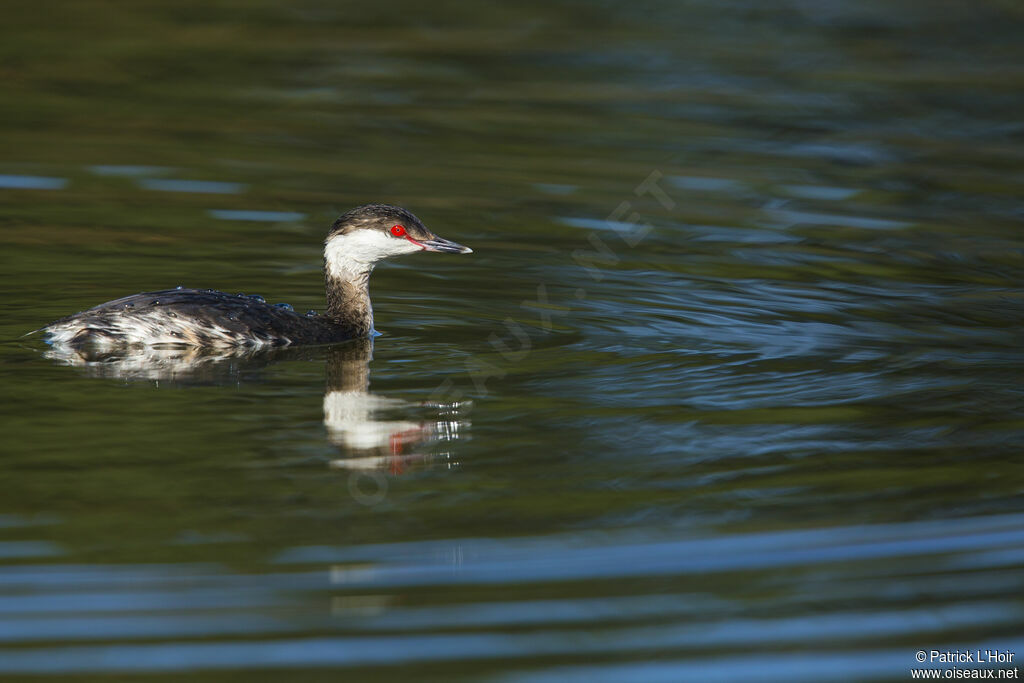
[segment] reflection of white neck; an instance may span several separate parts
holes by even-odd
[[[460,433],[469,426],[469,422],[460,420],[455,413],[439,413],[436,421],[416,422],[405,420],[377,420],[374,415],[382,411],[422,409],[422,406],[399,399],[391,399],[361,390],[335,390],[327,392],[324,398],[324,421],[330,440],[345,451],[344,457],[331,460],[330,467],[348,469],[372,469],[386,467],[401,469],[403,462],[434,458],[426,450],[427,444],[437,441],[450,441],[460,438]],[[459,403],[445,407],[459,412]]]
[[[324,398],[324,423],[331,439],[336,444],[359,450],[386,448],[390,446],[392,437],[403,432],[418,432],[425,429],[424,424],[407,421],[383,421],[374,419],[374,414],[387,409],[397,409],[409,406],[406,402],[360,391],[329,391]],[[425,433],[421,438],[427,437],[430,433]]]

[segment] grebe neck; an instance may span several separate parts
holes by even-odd
[[[352,336],[365,337],[373,333],[373,314],[369,291],[369,280],[374,264],[358,262],[350,259],[338,258],[329,258],[333,255],[328,253],[325,263],[326,316],[336,323],[349,329]]]

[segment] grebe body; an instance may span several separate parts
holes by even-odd
[[[324,262],[327,307],[325,314],[298,314],[286,305],[270,305],[258,296],[233,295],[217,291],[180,288],[136,294],[117,299],[56,321],[41,329],[51,344],[72,346],[157,345],[183,345],[204,347],[324,344],[373,335],[374,329],[368,282],[374,266],[382,259],[420,251],[471,253],[470,249],[432,234],[411,212],[396,206],[370,204],[348,211],[333,224],[325,241]]]

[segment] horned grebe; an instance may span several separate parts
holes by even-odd
[[[471,254],[469,248],[436,236],[412,213],[400,207],[378,204],[360,206],[340,216],[330,229],[325,242],[324,261],[327,306],[325,315],[295,313],[288,304],[273,305],[265,303],[262,298],[183,288],[142,293],[114,300],[56,321],[42,328],[51,344],[75,346],[152,345],[186,345],[203,347],[323,344],[372,335],[374,329],[368,281],[375,264],[384,258],[422,251]]]

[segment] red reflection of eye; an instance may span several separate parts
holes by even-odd
[[[391,234],[396,237],[400,237],[405,236],[406,232],[405,228],[401,225],[395,225],[390,228]]]

